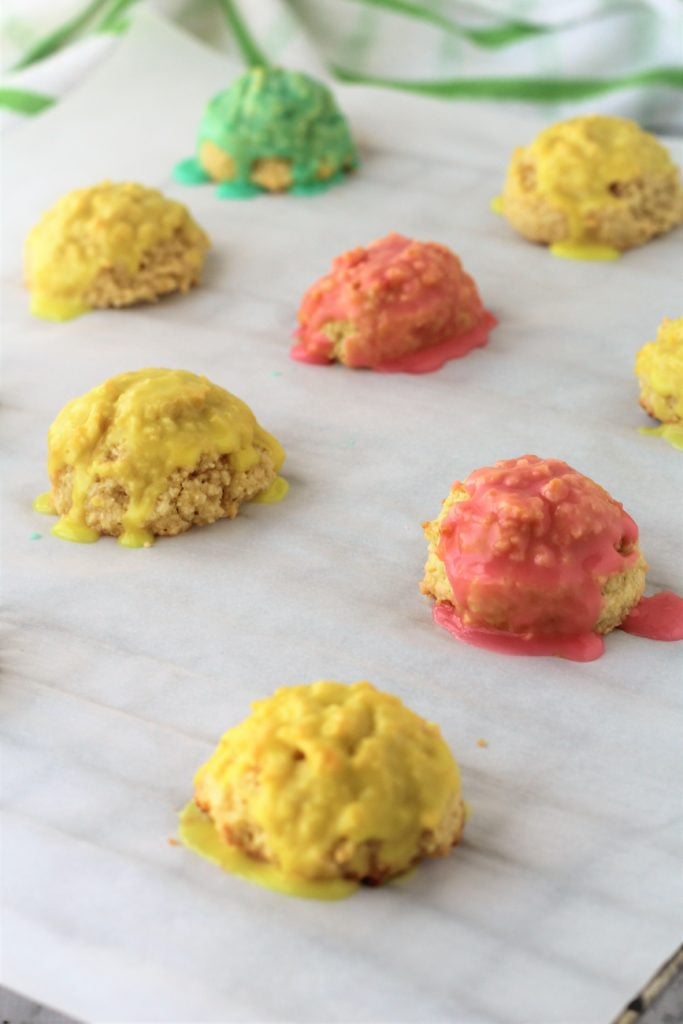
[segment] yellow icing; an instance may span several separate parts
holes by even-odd
[[[268,503],[266,504],[276,503],[282,500],[289,490],[289,483],[284,477],[276,477],[268,489],[257,495],[253,500],[256,503]]]
[[[683,451],[683,425],[675,424],[664,424],[659,427],[647,428],[640,428],[639,432],[646,435],[661,436],[674,447]]]
[[[52,515],[56,514],[56,511],[53,497],[51,492],[45,492],[37,496],[33,503],[33,508],[41,514]]]
[[[683,423],[683,318],[666,319],[661,323],[655,341],[645,344],[639,352],[636,359],[635,372],[641,382],[641,386],[648,409],[657,419],[670,424]]]
[[[150,547],[154,542],[154,536],[151,531],[143,529],[128,528],[122,532],[118,538],[118,542],[121,546],[135,549],[145,547]]]
[[[81,300],[55,297],[43,291],[34,293],[31,298],[30,309],[32,314],[38,317],[56,322],[61,322],[69,320],[81,315],[88,311],[91,307]]]
[[[180,814],[179,835],[185,846],[223,869],[260,886],[282,893],[293,896],[326,900],[339,900],[349,896],[359,888],[358,882],[341,879],[314,881],[286,876],[277,867],[249,857],[222,840],[208,815],[199,810],[194,801],[190,801]]]
[[[65,470],[72,470],[72,506],[52,531],[64,539],[86,542],[98,537],[86,524],[86,505],[92,484],[108,480],[124,489],[129,499],[119,543],[129,547],[148,546],[154,539],[147,527],[158,498],[167,487],[169,478],[175,470],[195,466],[203,454],[228,455],[236,472],[251,467],[258,457],[255,444],[269,452],[277,471],[285,460],[285,453],[278,441],[261,427],[246,404],[206,378],[186,371],[152,368],[120,374],[68,403],[57,416],[48,433],[48,470],[51,480],[57,481]],[[35,502],[39,511],[54,512],[53,496],[43,494]],[[277,491],[277,479],[266,493]],[[278,485],[283,497],[286,483]]]
[[[408,870],[420,855],[425,834],[439,837],[438,852],[445,852],[452,844],[457,824],[448,813],[462,814],[458,768],[437,727],[421,719],[394,697],[378,691],[366,681],[349,685],[321,680],[311,685],[282,688],[269,698],[253,703],[251,716],[223,736],[215,752],[195,775],[195,796],[201,807],[206,807],[217,830],[238,836],[246,831],[287,879],[318,880],[343,875],[362,878],[368,874],[374,851],[389,875]]]
[[[96,530],[90,528],[85,524],[73,522],[63,517],[51,528],[51,533],[61,539],[79,543],[92,543],[98,540],[100,535]]]
[[[28,282],[32,292],[31,309],[34,314],[47,319],[61,321],[80,315],[93,307],[93,286],[102,273],[134,275],[141,269],[146,255],[181,235],[186,247],[182,261],[201,267],[208,241],[182,204],[165,198],[159,191],[134,183],[115,184],[105,182],[92,187],[76,190],[65,195],[45,214],[29,234],[26,245],[26,265]]]
[[[495,213],[500,215],[504,215],[504,202],[503,197],[499,195],[490,200],[490,209]]]
[[[612,211],[618,212],[624,205],[619,190],[630,183],[676,170],[666,149],[651,135],[643,130],[634,122],[620,117],[590,115],[577,117],[553,125],[541,132],[530,146],[516,154],[516,160],[527,158],[534,171],[533,191],[564,216],[568,227],[568,235],[562,248],[553,245],[552,250],[556,255],[577,259],[616,259],[619,253],[609,247],[595,246],[595,229],[598,221],[607,221]],[[505,189],[511,198],[525,198],[524,186],[509,174]]]
[[[562,258],[581,261],[612,261],[618,259],[621,254],[617,249],[606,245],[571,242],[558,242],[550,246],[550,250],[553,255]]]

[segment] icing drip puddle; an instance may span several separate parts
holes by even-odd
[[[622,253],[614,247],[597,243],[585,242],[576,239],[567,241],[554,243],[548,247],[551,254],[559,258],[578,261],[601,262],[610,262],[619,259]],[[505,216],[504,202],[502,194],[490,199],[489,206],[492,212],[500,216]]]
[[[291,896],[329,901],[336,901],[352,895],[360,886],[357,882],[341,879],[325,881],[311,881],[288,877],[272,865],[254,860],[221,840],[209,816],[199,809],[191,800],[181,812],[179,822],[179,836],[183,845],[224,870],[265,888]]]
[[[679,424],[663,424],[657,427],[646,427],[638,429],[640,434],[653,436],[660,436],[676,449],[683,450],[683,425]]]
[[[215,183],[215,194],[218,198],[228,200],[241,200],[254,198],[259,196],[285,193],[301,197],[311,197],[325,192],[345,179],[346,175],[340,172],[324,180],[309,182],[295,182],[288,188],[275,193],[252,182],[242,180],[215,182],[206,172],[196,157],[189,157],[176,164],[172,172],[173,180],[180,184],[191,186]]]
[[[621,629],[634,635],[662,641],[674,641],[683,639],[683,598],[671,591],[664,591],[648,597],[644,597],[621,624]]]
[[[433,608],[433,617],[435,622],[460,640],[473,646],[496,652],[518,656],[554,656],[576,661],[586,662],[596,660],[604,653],[604,638],[596,633],[557,635],[512,634],[492,629],[470,627],[463,624],[454,607],[447,602],[437,602]]]
[[[499,322],[491,313],[486,312],[482,321],[472,329],[453,338],[400,357],[394,360],[386,361],[370,367],[356,367],[362,369],[369,369],[383,373],[405,373],[420,374],[433,372],[442,368],[449,361],[463,357],[475,348],[486,346],[490,332]],[[297,361],[314,365],[331,365],[334,361],[308,351],[303,344],[297,343],[290,349],[290,356]]]
[[[543,635],[507,633],[493,629],[471,627],[464,624],[453,606],[447,602],[436,602],[432,612],[435,623],[445,629],[461,641],[480,648],[500,653],[519,656],[553,656],[581,662],[594,661],[604,653],[604,637],[596,633]],[[683,598],[672,592],[666,591],[642,599],[621,624],[619,628],[633,635],[661,641],[674,641],[683,639]]]
[[[550,251],[552,255],[560,258],[578,261],[603,262],[615,261],[621,257],[619,250],[609,246],[575,241],[571,242],[559,242],[550,246]]]

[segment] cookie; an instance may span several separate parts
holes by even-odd
[[[376,885],[402,873],[424,858],[446,855],[461,838],[465,817],[457,766],[438,728],[404,706],[398,698],[379,691],[366,681],[350,685],[321,680],[313,684],[281,688],[268,698],[253,703],[251,716],[224,734],[215,752],[196,774],[194,800],[224,847],[271,871],[265,878],[274,879],[276,887],[297,893],[297,885],[344,880]]]
[[[297,360],[325,365],[337,361],[351,368],[367,368],[389,372],[428,372],[440,368],[446,361],[463,356],[475,347],[485,345],[496,320],[484,307],[473,279],[465,272],[458,257],[445,246],[432,242],[421,242],[393,233],[364,247],[357,247],[336,258],[329,273],[310,287],[303,298],[298,315],[297,342],[290,353]]]
[[[518,232],[531,241],[547,245],[558,255],[586,259],[614,258],[624,251],[642,245],[683,223],[683,186],[680,173],[666,149],[655,137],[641,129],[635,122],[619,117],[588,115],[561,122],[546,129],[528,146],[515,150],[509,166],[502,196],[501,212]]]
[[[286,456],[277,439],[261,428],[247,404],[207,379],[187,371],[152,368],[118,375],[68,403],[57,416],[48,433],[48,469],[52,490],[37,501],[38,510],[61,515],[52,532],[65,539],[88,542],[109,534],[128,547],[150,546],[156,536],[175,536],[193,527],[236,516],[242,504],[251,500],[274,501],[285,495],[286,483],[276,475]]]
[[[159,191],[134,183],[117,184],[105,182],[93,187],[75,190],[62,197],[41,219],[28,236],[25,257],[26,280],[31,293],[31,310],[35,315],[52,320],[66,320],[93,309],[128,306],[157,300],[173,292],[185,292],[198,283],[209,244],[208,238],[183,205],[164,197]]]
[[[602,653],[600,636],[622,625],[643,595],[647,566],[638,544],[638,529],[632,518],[603,488],[562,461],[529,455],[473,471],[463,482],[455,482],[437,517],[424,526],[429,552],[420,590],[435,600],[435,619],[464,640],[510,653],[548,654],[555,653],[585,661]]]

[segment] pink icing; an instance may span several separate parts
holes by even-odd
[[[485,312],[483,321],[471,330],[440,343],[411,353],[393,360],[378,364],[371,368],[375,371],[389,373],[402,372],[418,374],[432,372],[439,369],[448,361],[462,357],[475,348],[486,345],[490,331],[498,322],[492,314]],[[296,361],[317,365],[329,365],[330,361],[327,357],[313,354],[307,351],[303,344],[299,343],[292,347],[290,354]]]
[[[304,362],[324,364],[334,361],[334,342],[324,330],[331,322],[345,324],[344,362],[353,368],[368,367],[388,372],[429,372],[485,343],[496,320],[483,306],[473,280],[463,269],[458,257],[443,245],[415,241],[394,233],[366,247],[359,247],[336,258],[330,273],[314,284],[305,294],[299,312],[298,341],[291,350],[292,357]]]
[[[290,350],[290,356],[297,361],[314,365],[329,365],[331,361],[327,356],[318,354],[307,350],[305,346],[301,343],[296,343]]]
[[[521,656],[555,656],[582,662],[592,661],[600,657],[604,651],[604,641],[602,636],[593,632],[575,635],[567,634],[547,634],[541,635],[508,633],[498,630],[465,626],[452,605],[447,602],[437,602],[433,608],[433,617],[435,622],[461,640],[471,645],[499,653]]]
[[[642,598],[640,602],[630,613],[621,625],[622,629],[631,634],[662,641],[673,641],[683,639],[683,598],[668,590],[651,596]]]
[[[609,576],[634,566],[639,558],[637,525],[604,489],[560,460],[545,460],[531,455],[474,471],[462,485],[469,496],[453,505],[441,525],[438,551],[453,591],[456,615],[466,629],[490,630],[547,640],[555,653],[559,636],[574,638],[570,646],[576,651],[576,640],[592,635],[602,607],[601,584]],[[527,640],[518,647],[529,648]]]
[[[377,371],[389,373],[398,372],[405,372],[418,374],[432,372],[441,368],[446,362],[462,357],[475,348],[485,346],[488,341],[489,332],[498,322],[493,315],[485,311],[482,321],[471,329],[437,344],[416,351],[392,360],[380,363],[372,368]]]

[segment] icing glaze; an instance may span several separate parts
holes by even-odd
[[[669,590],[642,599],[621,624],[621,628],[631,634],[662,641],[674,641],[683,639],[683,598]]]
[[[447,362],[464,356],[475,348],[485,346],[488,341],[489,332],[498,322],[492,314],[485,312],[482,322],[472,329],[452,338],[396,359],[377,364],[371,368],[377,372],[392,373],[402,372],[418,374],[432,372],[441,368]],[[329,365],[329,360],[322,356],[310,354],[302,344],[295,344],[290,351],[292,358],[298,361],[315,365]]]
[[[554,215],[561,214],[564,224],[564,236],[549,248],[555,256],[577,260],[616,260],[620,254],[619,249],[608,243],[620,234],[613,232],[612,224],[631,218],[626,199],[632,190],[642,189],[643,182],[658,181],[671,186],[669,200],[665,191],[661,202],[680,203],[676,197],[678,172],[669,154],[656,138],[628,119],[602,115],[578,116],[550,126],[540,133],[532,144],[515,152],[507,175],[500,212],[510,215],[514,224],[519,214],[521,232],[527,234],[522,222],[521,210],[529,224],[536,219],[550,223]],[[620,248],[638,244],[661,232],[662,227],[653,222],[652,230],[632,227],[633,241],[624,243]],[[673,212],[669,227],[678,222]]]
[[[96,186],[73,191],[62,197],[42,218],[29,234],[26,245],[26,271],[31,294],[31,312],[43,318],[58,321],[68,320],[101,305],[127,305],[144,297],[135,287],[136,276],[149,260],[149,254],[169,246],[181,247],[182,273],[187,280],[198,275],[209,243],[205,233],[195,224],[184,205],[167,199],[159,192],[134,183],[115,184],[106,181]],[[169,288],[160,285],[160,293]],[[149,286],[156,291],[153,280]]]
[[[284,478],[278,476],[266,490],[259,493],[251,500],[255,503],[274,504],[279,502],[287,495],[289,488],[289,482]]]
[[[658,427],[648,428],[640,428],[639,433],[646,435],[659,436],[663,438],[675,448],[679,450],[683,450],[683,424],[664,424]]]
[[[221,839],[209,816],[200,810],[191,800],[179,815],[179,837],[186,847],[226,871],[264,888],[295,897],[332,901],[346,898],[359,889],[359,883],[345,879],[309,880],[288,876],[274,866],[248,856]]]
[[[621,256],[620,251],[611,246],[594,243],[573,241],[564,241],[550,245],[550,252],[555,256],[566,259],[581,261],[614,261]],[[500,195],[493,198],[490,202],[490,209],[495,213],[502,216],[506,215],[504,197]]]
[[[579,261],[607,262],[619,259],[621,255],[620,251],[610,246],[583,242],[558,242],[550,245],[550,251],[555,257]]]
[[[249,182],[226,181],[218,185],[215,191],[218,197],[224,199],[246,199],[255,197],[264,193],[264,189]]]
[[[43,492],[34,499],[33,506],[34,510],[41,514],[50,515],[57,515],[53,496],[51,492]]]
[[[312,285],[303,298],[298,316],[297,342],[290,351],[293,359],[318,364],[327,364],[337,359],[354,368],[366,367],[386,372],[429,372],[487,342],[489,332],[497,321],[484,309],[473,280],[463,269],[458,257],[444,246],[416,241],[394,233],[369,245],[348,251],[335,259],[330,273]]]
[[[482,627],[466,626],[450,602],[437,602],[433,607],[432,612],[435,623],[448,631],[458,639],[471,645],[497,653],[520,656],[554,656],[581,662],[586,662],[598,659],[604,653],[604,641],[602,636],[593,632],[578,634],[550,634],[536,635],[532,633],[518,634]]]
[[[281,887],[343,878],[378,883],[404,872],[423,857],[445,855],[460,837],[465,818],[457,766],[437,727],[421,719],[393,696],[381,692],[365,681],[349,685],[324,680],[305,686],[279,688],[271,697],[253,703],[250,717],[224,734],[216,750],[195,775],[195,802],[211,821],[212,843],[236,847],[243,865],[253,869],[255,860],[277,866],[265,871]],[[263,866],[257,867],[255,880],[263,879]]]
[[[195,185],[206,184],[212,180],[210,176],[204,169],[199,162],[196,157],[191,157],[177,163],[173,169],[172,174],[173,179],[180,184],[189,185]]]
[[[195,467],[204,455],[227,456],[233,474],[245,473],[260,462],[262,450],[268,452],[276,470],[280,468],[286,455],[276,439],[260,427],[250,409],[242,401],[203,377],[184,371],[153,368],[118,375],[67,404],[50,427],[48,438],[48,470],[54,491],[35,500],[34,508],[51,515],[56,512],[55,490],[65,473],[71,474],[70,505],[51,532],[63,539],[90,543],[100,535],[87,520],[104,499],[91,497],[94,485],[107,481],[113,490],[126,492],[127,504],[121,519],[119,543],[130,548],[148,546],[155,540],[149,525],[154,519],[156,501],[167,488],[173,471]],[[260,497],[267,502],[282,500],[288,484],[277,476]]]
[[[346,120],[338,108],[333,95],[326,86],[305,74],[272,67],[253,67],[235,80],[230,87],[213,98],[205,110],[199,129],[196,157],[179,163],[174,170],[175,180],[193,185],[207,178],[220,182],[217,194],[223,198],[247,198],[264,191],[291,191],[299,195],[312,195],[341,180],[344,172],[357,166],[357,155]]]

